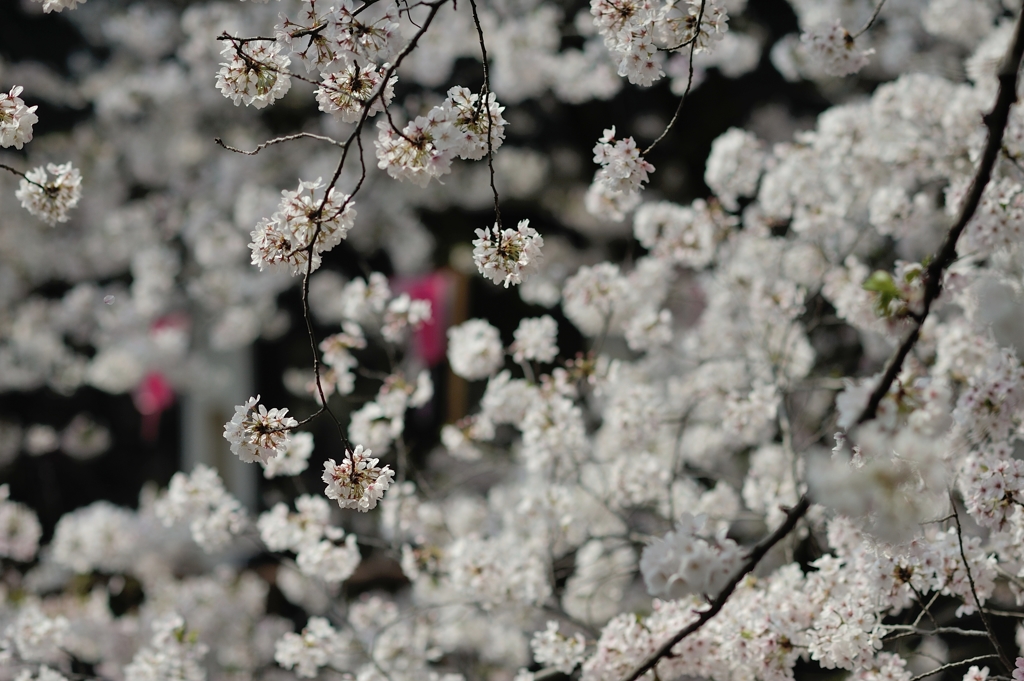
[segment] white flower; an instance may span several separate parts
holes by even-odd
[[[711,151],[706,161],[704,178],[707,185],[717,196],[725,208],[731,211],[737,210],[739,205],[736,199],[754,195],[767,157],[762,143],[754,134],[737,128],[731,128],[712,142]]]
[[[511,284],[521,284],[524,276],[536,270],[544,239],[529,224],[528,219],[519,222],[516,230],[508,228],[501,231],[496,223],[491,229],[476,229],[477,238],[473,242],[473,257],[479,272],[496,284],[503,284],[506,289]]]
[[[167,527],[185,519],[190,522],[190,531],[193,539],[205,552],[212,552],[225,546],[245,528],[246,514],[239,501],[226,491],[222,481],[216,471],[206,465],[198,464],[190,475],[179,472],[172,477],[166,495],[158,499],[154,507],[154,514]]]
[[[308,576],[317,578],[328,584],[339,584],[351,576],[359,565],[361,558],[355,535],[349,534],[344,545],[339,546],[328,540],[322,540],[316,543],[305,546],[297,555],[296,562],[301,572]]]
[[[98,501],[61,516],[56,526],[50,548],[50,554],[53,562],[71,569],[80,574],[87,574],[95,570],[110,573],[122,572],[129,568],[135,556],[137,542],[141,539],[135,514],[129,510],[104,501]]]
[[[283,263],[290,266],[292,274],[305,273],[311,249],[313,258],[312,270],[319,268],[321,254],[332,249],[342,241],[354,224],[356,212],[351,196],[337,191],[332,187],[325,199],[316,197],[316,192],[323,187],[322,178],[315,181],[300,181],[297,190],[283,190],[277,211],[269,218],[264,218],[251,233],[252,241],[250,245],[252,264],[264,267]]]
[[[414,330],[419,328],[425,323],[430,321],[432,316],[430,301],[425,299],[412,299],[408,294],[403,293],[391,300],[384,311],[384,323],[381,329],[381,333],[385,340],[391,343],[399,343],[403,341],[408,330]]]
[[[574,668],[585,660],[586,642],[582,634],[577,633],[570,639],[559,632],[559,624],[555,621],[547,621],[546,630],[536,632],[531,640],[530,644],[536,661],[541,664],[554,669],[564,674],[571,674]]]
[[[563,290],[563,310],[571,322],[585,335],[596,336],[608,325],[622,302],[626,299],[628,283],[621,273],[618,266],[608,261],[592,266],[582,266],[573,276],[566,280]]]
[[[823,70],[830,76],[845,76],[858,72],[868,64],[870,55],[874,53],[874,49],[862,50],[857,48],[855,40],[838,20],[831,24],[823,24],[802,33],[801,40],[808,47],[812,57],[819,61]]]
[[[648,182],[648,174],[654,171],[654,166],[643,158],[632,137],[616,141],[614,126],[606,131],[594,148],[594,162],[602,166],[595,175],[587,196],[587,211],[594,215],[620,222],[626,213],[637,205],[643,182]]]
[[[35,675],[30,669],[23,669],[21,673],[15,678],[15,681],[68,681],[67,678],[58,672],[42,664]]]
[[[66,617],[59,615],[52,618],[43,613],[39,606],[33,603],[22,607],[13,622],[7,626],[3,637],[12,640],[19,655],[26,661],[48,661],[60,659],[63,655],[62,649],[68,636],[70,624]]]
[[[16,502],[9,501],[9,485],[0,485],[0,556],[8,557],[16,561],[29,562],[36,554],[42,533],[42,529],[35,512],[23,504]]]
[[[401,26],[398,22],[398,8],[394,2],[382,2],[371,5],[363,4],[357,7],[353,0],[342,0],[337,6],[332,20],[328,26],[327,37],[333,41],[344,63],[382,63],[390,61],[397,55],[402,46]]]
[[[284,450],[275,457],[270,458],[265,462],[261,460],[264,470],[264,477],[268,479],[280,476],[295,476],[305,471],[308,466],[308,461],[314,447],[314,441],[313,434],[308,432],[298,432],[293,434],[288,438]]]
[[[206,671],[202,661],[209,649],[205,644],[197,642],[195,635],[190,636],[185,624],[185,620],[176,613],[171,613],[153,621],[152,628],[154,633],[149,645],[141,649],[124,669],[124,681],[153,681],[157,679],[172,681],[206,681]]]
[[[257,41],[236,44],[230,40],[221,52],[221,56],[230,58],[228,62],[223,62],[217,76],[217,86],[225,96],[233,101],[236,106],[241,102],[259,109],[265,107],[284,96],[290,89],[290,76],[287,69],[291,61],[287,56],[279,54],[282,46],[275,42]]]
[[[353,645],[349,634],[334,630],[327,619],[320,617],[310,617],[301,634],[288,633],[275,644],[274,660],[285,669],[295,669],[295,674],[300,677],[311,678],[316,676],[320,667],[331,665],[338,669],[347,669],[347,650]]]
[[[324,72],[329,70],[338,55],[335,45],[324,30],[334,14],[334,7],[321,5],[319,11],[314,2],[302,7],[300,24],[281,14],[282,22],[276,27],[275,36],[278,42],[289,49],[305,65],[307,73],[317,70]]]
[[[394,472],[386,464],[383,468],[377,466],[379,459],[370,457],[371,450],[364,451],[362,445],[357,445],[354,452],[346,450],[345,457],[339,465],[331,458],[324,463],[324,471],[322,479],[327,485],[325,492],[328,498],[336,500],[341,508],[352,508],[363,512],[373,509],[390,485],[394,478]]]
[[[696,269],[701,269],[710,265],[714,258],[719,228],[715,220],[715,214],[704,201],[698,199],[690,206],[682,206],[668,202],[646,203],[637,210],[634,219],[634,234],[638,241],[656,257]]]
[[[81,175],[70,163],[60,164],[48,164],[45,170],[41,167],[30,170],[21,181],[15,195],[20,201],[22,206],[33,215],[52,225],[69,220],[68,212],[77,205],[81,197]],[[50,180],[47,173],[54,174],[54,179]]]
[[[490,135],[490,152],[497,150],[503,142],[505,121],[500,113],[505,109],[497,104],[496,95],[492,92],[487,95],[487,110],[486,115],[477,95],[464,87],[457,86],[450,89],[443,105],[447,112],[447,118],[455,130],[452,147],[453,152],[461,158],[469,160],[479,160],[488,154],[488,131]]]
[[[551,363],[558,355],[557,336],[557,323],[549,314],[538,318],[527,318],[522,320],[514,333],[514,341],[510,349],[513,353],[513,359],[517,362],[522,362],[528,360],[535,360],[542,363]]]
[[[460,325],[452,327],[447,332],[449,342],[447,354],[452,371],[457,375],[468,380],[476,380],[488,377],[501,368],[504,358],[504,349],[497,329],[483,319],[472,319]]]
[[[603,135],[593,149],[595,163],[601,166],[594,182],[604,185],[610,192],[624,192],[639,191],[642,183],[647,182],[649,173],[654,171],[654,167],[643,159],[632,137],[616,140],[614,127],[605,130]]]
[[[32,137],[32,126],[39,121],[35,113],[37,106],[26,107],[24,101],[19,96],[23,90],[23,86],[14,86],[8,94],[0,93],[0,147],[9,147],[13,146],[17,149],[21,149],[24,143],[31,141]]]
[[[302,495],[295,500],[296,513],[290,513],[287,505],[278,502],[271,510],[262,513],[257,523],[261,539],[271,551],[301,551],[317,543],[327,534],[332,538],[339,538],[344,535],[342,530],[330,526],[330,505],[322,496]]]
[[[75,9],[78,4],[84,4],[85,0],[33,0],[36,2],[41,2],[43,6],[42,8],[44,13],[49,13],[55,11],[59,13],[65,9]]]
[[[742,559],[742,550],[735,542],[725,537],[723,532],[719,532],[717,537],[706,538],[701,535],[707,519],[704,515],[693,516],[685,512],[681,517],[675,530],[645,547],[641,555],[640,569],[649,593],[654,596],[661,596],[675,599],[690,594],[717,595],[739,566]]]
[[[353,64],[346,67],[344,71],[324,74],[322,83],[318,88],[316,97],[320,110],[340,117],[344,122],[353,123],[358,121],[369,102],[368,118],[382,111],[390,104],[394,94],[393,87],[398,78],[392,75],[381,92],[381,86],[387,71],[387,65],[379,68],[374,63],[368,63],[360,68]]]
[[[728,15],[726,9],[712,0],[685,0],[685,3],[677,1],[667,3],[657,19],[661,39],[668,43],[669,49],[683,44],[687,52],[690,48],[689,42],[694,41],[693,50],[694,54],[712,50],[713,45],[722,39],[728,30]],[[696,26],[700,17],[699,28]]]
[[[270,459],[283,454],[288,446],[289,430],[297,426],[298,422],[293,418],[287,416],[287,409],[268,409],[263,405],[256,406],[260,398],[256,396],[250,398],[245,404],[237,406],[234,418],[225,424],[224,436],[231,445],[231,451],[244,462],[250,463],[258,461],[266,465]]]
[[[424,188],[432,178],[438,178],[449,172],[453,156],[452,141],[454,130],[443,108],[435,106],[427,115],[417,117],[398,133],[387,119],[378,121],[379,136],[375,143],[379,168],[387,170],[388,174],[397,179],[406,179]]]
[[[626,323],[625,338],[630,349],[639,352],[646,351],[667,345],[672,339],[672,316],[670,311],[666,309],[658,310],[648,307],[641,310]]]

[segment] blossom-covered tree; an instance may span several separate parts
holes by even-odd
[[[6,52],[0,70],[0,503],[0,680],[442,679],[627,681],[684,678],[775,681],[842,671],[864,681],[1024,679],[1024,482],[1024,108],[1017,101],[1024,48],[1023,8],[1005,0],[590,0],[398,0],[26,1],[10,15],[78,35],[55,62]],[[175,399],[185,403],[177,471],[158,463],[144,443],[162,442]],[[112,470],[132,483],[116,497],[91,484]],[[125,422],[138,430],[134,455],[99,468],[125,446]]]

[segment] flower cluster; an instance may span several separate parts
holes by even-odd
[[[352,655],[350,651],[352,644],[350,636],[333,628],[327,619],[320,617],[311,617],[300,634],[288,633],[276,643],[274,657],[275,661],[286,669],[294,669],[297,676],[303,678],[315,678],[320,668],[328,665],[337,668],[346,668],[348,661]]]
[[[39,121],[35,113],[37,106],[27,107],[20,97],[23,87],[15,85],[7,94],[0,92],[0,147],[12,147],[20,150],[25,143],[32,140],[32,126]]]
[[[869,56],[874,53],[873,49],[864,50],[857,47],[855,38],[837,21],[830,24],[823,24],[813,28],[802,34],[801,39],[814,59],[818,61],[826,74],[840,77],[857,73],[869,63]]]
[[[969,615],[1013,595],[1024,572],[1023,365],[1024,107],[1015,105],[986,189],[939,281],[942,296],[924,303],[930,264],[979,169],[998,88],[1018,71],[1000,66],[1015,33],[1010,9],[991,0],[933,0],[905,3],[789,3],[805,37],[765,30],[742,0],[596,0],[572,17],[551,0],[476,3],[327,0],[239,5],[148,0],[76,13],[75,25],[110,58],[72,58],[67,72],[6,60],[2,68],[41,103],[78,110],[73,129],[27,147],[80,159],[97,181],[76,229],[39,230],[15,212],[0,231],[0,388],[12,407],[0,415],[0,494],[0,663],[21,681],[57,681],[83,673],[123,680],[342,676],[359,681],[462,681],[459,670],[521,681],[564,673],[584,681],[619,681],[703,614],[727,582],[731,592],[646,677],[787,681],[838,669],[855,681],[908,681],[944,665],[944,641],[992,652],[987,634]],[[594,150],[595,180],[572,126],[591,99],[608,100],[642,139],[656,139],[673,108],[653,111],[626,88],[670,75],[673,94],[734,79],[768,63],[796,86],[773,90],[773,103],[743,102],[751,130],[703,129],[694,97],[679,103],[686,133],[658,137],[663,176],[655,197],[644,191],[653,168],[633,141],[608,130]],[[90,474],[129,445],[119,418],[30,413],[36,400],[89,400],[85,387],[132,395],[145,441],[163,434],[156,418],[181,393],[193,472],[174,474],[165,493],[146,485],[122,506],[81,496]],[[287,411],[246,400],[222,432],[243,466],[204,436],[223,389],[279,377],[300,411],[335,415],[346,451],[313,459],[314,440]],[[70,166],[30,172],[17,196],[53,222],[67,218],[81,180]],[[15,88],[0,96],[0,144],[24,148],[36,117]],[[450,237],[493,203],[532,219]],[[870,420],[858,422],[901,342],[899,369]],[[246,352],[259,338],[318,353],[314,370],[307,354]],[[870,86],[824,76],[858,68],[875,47]],[[223,94],[261,109],[289,92],[279,111],[227,107],[209,81],[218,70]],[[824,109],[813,120],[791,116],[794,91]],[[259,151],[240,155],[201,141],[217,134]],[[39,516],[26,505],[33,471],[41,475]],[[323,493],[303,488],[308,466],[322,467]],[[404,185],[363,164],[375,136],[377,164]],[[786,534],[755,567],[756,544]],[[353,233],[354,202],[356,192],[367,228]],[[683,151],[711,147],[705,166]],[[508,289],[470,281],[474,269]],[[482,89],[450,87],[467,73]],[[964,681],[994,678],[975,666]]]
[[[605,46],[618,66],[618,75],[626,78],[632,83],[648,87],[665,75],[662,65],[662,50],[672,51],[685,48],[688,54],[709,53],[728,31],[728,15],[725,8],[714,0],[686,0],[678,3],[672,0],[659,4],[650,0],[591,0],[590,6],[595,25],[604,40]]]
[[[488,93],[485,102],[465,88],[457,86],[450,89],[444,102],[434,107],[424,116],[418,116],[399,131],[388,121],[378,121],[379,136],[375,143],[379,168],[386,169],[391,176],[397,179],[407,179],[420,186],[426,186],[432,178],[439,178],[448,173],[454,157],[476,160],[498,149],[503,141],[505,121],[501,114],[504,109],[497,104],[494,93]]]
[[[531,640],[531,647],[536,661],[565,674],[570,674],[574,668],[583,662],[585,658],[586,642],[582,634],[578,633],[571,638],[565,636],[560,633],[558,623],[554,621],[548,621],[545,631],[538,631]]]
[[[640,202],[639,192],[643,189],[642,184],[648,182],[648,174],[654,171],[654,166],[644,159],[632,137],[616,140],[614,126],[606,130],[593,150],[595,163],[601,166],[595,175],[586,198],[587,209],[591,214],[619,221]]]
[[[16,561],[26,562],[32,560],[38,549],[40,539],[42,535],[42,529],[35,512],[23,504],[9,500],[9,485],[0,485],[0,556],[8,557]]]
[[[510,349],[516,362],[533,361],[548,363],[554,361],[558,354],[557,337],[558,328],[557,323],[549,314],[538,318],[524,318],[520,323],[514,333],[514,341]]]
[[[505,352],[500,337],[498,329],[481,319],[474,319],[448,329],[448,359],[453,372],[464,379],[475,380],[485,378],[497,372],[503,364]]]
[[[394,473],[388,465],[381,467],[377,466],[379,459],[370,457],[371,450],[363,450],[362,445],[357,445],[354,451],[346,450],[345,457],[340,464],[329,458],[324,464],[323,480],[327,485],[325,492],[328,498],[336,500],[341,508],[352,508],[363,512],[373,509],[389,487],[394,478]]]
[[[44,13],[57,12],[61,12],[65,9],[74,9],[80,4],[84,4],[85,0],[33,0],[42,3],[42,9]]]
[[[689,594],[716,595],[737,570],[743,558],[743,553],[739,546],[720,532],[714,537],[705,537],[701,535],[707,522],[707,517],[683,514],[674,530],[644,548],[640,561],[640,569],[649,593],[654,596],[673,598],[679,598]]]
[[[261,538],[271,551],[293,551],[297,554],[296,563],[301,573],[329,584],[336,584],[348,579],[358,566],[361,559],[355,536],[351,534],[346,537],[343,529],[330,525],[330,508],[325,498],[309,495],[302,495],[295,500],[296,513],[291,513],[285,504],[279,503],[259,517],[257,524]],[[345,538],[345,545],[339,546],[333,542]]]
[[[208,647],[204,644],[196,641],[194,635],[190,636],[183,619],[177,612],[160,618],[152,624],[153,634],[150,645],[139,650],[131,661],[124,669],[124,677],[126,681],[146,681],[151,679],[172,678],[184,681],[205,681],[206,675],[202,660],[208,652]]]
[[[694,54],[710,51],[715,43],[721,41],[728,30],[728,16],[726,8],[714,0],[687,0],[681,3],[670,2],[662,9],[657,25],[663,41],[671,48],[680,47],[689,47],[692,42]]]
[[[291,86],[291,79],[288,69],[291,60],[285,55],[281,54],[281,46],[275,42],[257,41],[243,43],[227,42],[221,53],[222,57],[227,57],[230,61],[223,62],[217,76],[216,84],[224,96],[232,100],[237,107],[240,103],[260,109],[266,107],[287,94]]]
[[[496,284],[503,284],[506,289],[511,284],[520,284],[529,273],[536,270],[543,245],[543,238],[529,224],[529,220],[522,220],[514,231],[510,228],[502,229],[496,224],[491,229],[476,229],[477,238],[473,242],[473,258],[480,273]]]
[[[219,475],[211,468],[201,464],[196,466],[190,476],[180,471],[172,477],[166,494],[157,501],[154,509],[156,517],[167,527],[184,520],[189,521],[192,537],[197,544],[207,552],[212,552],[223,548],[244,529],[246,522],[245,512],[238,500],[227,492]]]
[[[25,209],[51,226],[61,222],[66,222],[70,219],[69,211],[77,205],[81,197],[81,187],[82,177],[78,170],[70,162],[63,164],[47,164],[46,168],[38,167],[27,172],[20,182],[16,195]],[[49,174],[54,175],[51,180]]]
[[[262,219],[251,233],[251,262],[262,268],[285,263],[294,275],[319,267],[321,254],[332,249],[342,241],[355,223],[356,210],[350,196],[330,188],[322,199],[316,196],[317,191],[325,187],[319,178],[314,182],[300,181],[296,191],[282,190],[279,208],[271,217]]]
[[[318,88],[316,97],[320,110],[338,116],[344,122],[353,123],[359,120],[366,108],[366,116],[370,117],[382,111],[389,106],[394,96],[394,87],[397,77],[387,75],[388,70],[386,66],[378,67],[371,63],[361,67],[351,64],[341,71],[324,74],[322,83]]]
[[[257,406],[260,397],[250,397],[245,404],[236,406],[235,415],[224,427],[224,437],[230,443],[232,453],[239,457],[243,462],[250,463],[258,461],[265,465],[272,459],[283,454],[288,447],[289,431],[297,426],[298,422],[287,414],[288,410],[273,408],[269,410],[262,403]]]

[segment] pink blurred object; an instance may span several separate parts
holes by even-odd
[[[413,277],[397,278],[391,282],[392,290],[399,293],[407,293],[411,298],[426,300],[431,303],[432,313],[431,320],[420,327],[415,333],[413,348],[416,353],[431,367],[445,359],[446,347],[446,331],[451,322],[451,308],[456,285],[455,273],[448,270],[437,270],[430,273]]]
[[[142,438],[150,443],[156,439],[159,431],[160,414],[175,402],[175,396],[172,386],[161,372],[150,372],[142,380],[132,393],[133,404],[142,416]]]

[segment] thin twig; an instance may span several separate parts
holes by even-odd
[[[694,72],[694,67],[693,62],[697,40],[700,32],[705,9],[706,0],[702,0],[699,8],[694,38],[690,44],[688,77],[686,86],[671,120],[662,132],[641,154],[645,156],[652,151],[657,144],[664,138],[673,127],[680,115],[685,101],[692,87]]]
[[[954,662],[947,663],[936,668],[928,672],[912,677],[909,681],[919,681],[927,677],[946,670],[967,664],[982,661],[988,659],[996,658],[998,656],[991,654],[974,657]]]
[[[915,618],[911,626],[916,627],[918,626],[926,613],[931,617],[929,610],[931,606],[935,603],[939,596],[939,592],[934,592],[931,598],[927,604],[922,604],[922,609]]]
[[[4,164],[0,164],[0,169],[6,170],[20,177],[25,181],[41,189],[49,194],[52,193],[53,189],[32,180],[23,172]]]
[[[701,613],[698,619],[678,632],[668,641],[660,647],[647,660],[625,677],[622,681],[635,681],[655,667],[660,660],[670,655],[673,647],[706,624],[722,609],[736,587],[758,564],[771,548],[794,530],[798,523],[808,510],[811,503],[805,494],[795,506],[788,510],[786,519],[774,532],[752,548],[745,562],[711,603],[710,607]]]
[[[920,593],[918,589],[908,582],[907,585],[913,592],[917,601],[922,608],[924,614],[926,614],[933,625],[937,629],[939,628],[939,624],[931,612],[929,605],[925,605],[923,594]],[[919,619],[915,624],[914,628],[916,629],[919,622]]]
[[[376,99],[383,96],[385,87],[381,87],[365,102],[359,119],[353,132],[344,143],[341,157],[330,182],[326,187],[320,204],[312,216],[316,221],[316,229],[307,249],[307,265],[302,287],[302,299],[303,313],[314,361],[314,375],[317,388],[321,401],[321,409],[316,415],[325,411],[331,416],[337,427],[343,443],[347,450],[353,451],[352,445],[345,434],[340,422],[329,408],[322,387],[319,354],[308,302],[310,278],[315,245],[322,229],[323,213],[332,191],[339,180],[353,142],[357,141],[361,162],[361,175],[356,187],[339,209],[338,215],[352,201],[362,185],[366,175],[366,170],[361,138],[361,132],[370,113],[370,108]],[[424,24],[397,57],[384,76],[382,83],[387,83],[404,59],[415,47],[446,0],[440,0],[430,5],[431,10]]]
[[[259,145],[251,151],[248,151],[230,146],[223,142],[222,138],[215,138],[215,143],[229,151],[246,155],[254,156],[267,147],[281,143],[302,138],[310,138],[328,142],[339,147],[343,146],[343,144],[329,137],[306,132],[301,132],[296,134],[275,138],[267,141]]]
[[[883,628],[900,632],[898,635],[886,638],[887,641],[906,636],[915,635],[924,636],[938,634],[953,634],[968,637],[987,637],[987,633],[983,631],[944,626],[931,629],[923,629],[915,626],[907,625],[883,625]]]
[[[983,611],[988,614],[1004,617],[1024,618],[1024,612],[1019,612],[995,609],[987,608],[982,608]]]
[[[855,39],[863,35],[866,31],[870,29],[877,19],[886,1],[887,0],[880,0],[876,6],[871,17],[862,29],[851,35],[851,39]]]
[[[960,553],[968,579],[975,606],[978,610],[989,639],[997,653],[1000,660],[1008,671],[1014,670],[1014,664],[1007,655],[995,634],[988,616],[979,600],[973,576],[964,548],[961,525],[954,498],[951,491],[949,496],[956,527]]]
[[[256,42],[260,41],[269,42],[276,42],[276,37],[267,37],[263,36],[245,37],[244,38],[232,36],[226,32],[216,37],[216,40],[229,40],[233,42],[242,44],[250,42]]]
[[[1001,149],[1003,153],[1006,157],[1016,168],[1019,172],[1024,173],[1024,165],[1022,165],[1020,157],[1018,155],[1011,153],[1008,147],[1004,144]]]
[[[881,380],[872,393],[863,411],[857,419],[858,424],[871,420],[875,417],[879,405],[900,372],[904,361],[919,338],[922,327],[929,314],[931,306],[942,290],[942,279],[945,271],[955,260],[957,242],[979,205],[983,192],[991,177],[994,165],[1002,148],[1002,142],[1011,106],[1016,100],[1016,90],[1019,66],[1024,55],[1024,9],[1018,17],[1012,45],[999,71],[999,90],[992,111],[982,118],[989,131],[987,142],[974,177],[966,195],[955,223],[948,233],[944,242],[924,274],[924,292],[920,317],[887,366]]]
[[[481,52],[483,79],[483,85],[478,103],[479,110],[486,116],[487,124],[487,155],[491,189],[493,195],[496,227],[500,231],[502,227],[499,196],[495,181],[495,173],[493,159],[492,124],[492,117],[490,116],[488,99],[490,95],[488,61],[483,29],[480,20],[476,0],[470,0],[472,15],[480,46]],[[496,235],[499,246],[502,238]]]

